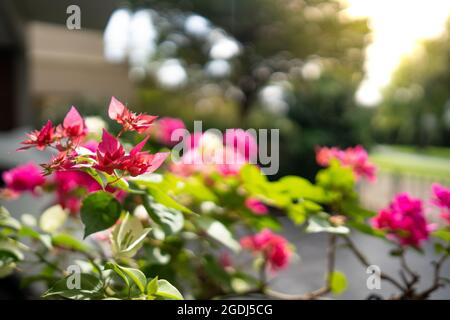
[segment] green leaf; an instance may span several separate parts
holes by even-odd
[[[91,176],[101,187],[103,190],[105,186],[105,184],[103,180],[102,177],[95,169],[91,168],[81,168],[80,170],[85,172]],[[92,158],[86,157],[87,159],[91,159]]]
[[[318,186],[322,187],[326,191],[330,191],[334,201],[338,199],[347,198],[352,198],[355,194],[354,190],[355,184],[355,178],[351,168],[346,167],[342,167],[337,161],[332,161],[329,167],[325,169],[319,171],[316,177],[316,181]]]
[[[90,246],[77,239],[71,235],[63,233],[62,233],[52,236],[51,241],[54,246],[58,246],[72,250],[78,251],[81,252],[88,253],[93,250]]]
[[[230,249],[236,252],[240,251],[240,245],[233,237],[232,233],[220,222],[208,217],[202,216],[198,218],[197,217],[196,221],[200,229],[206,232],[209,236]]]
[[[446,242],[450,242],[450,229],[448,228],[444,228],[442,229],[437,230],[433,232],[432,231],[432,236],[442,240]]]
[[[55,205],[50,207],[44,211],[40,217],[39,221],[39,225],[41,229],[45,232],[50,233],[54,233],[63,226],[68,217],[68,213],[59,205]]]
[[[331,278],[330,284],[332,293],[336,295],[339,295],[344,292],[347,288],[347,280],[346,275],[339,271],[335,271],[330,274],[330,280]]]
[[[322,202],[325,201],[325,194],[322,188],[315,186],[307,180],[303,178],[295,176],[285,176],[278,181],[273,184],[274,188],[278,191],[289,195],[290,198],[295,199],[306,199],[318,202]]]
[[[184,299],[180,292],[179,292],[177,288],[176,288],[166,280],[162,279],[163,280],[158,280],[158,289],[155,295],[159,297],[175,300],[182,300]]]
[[[110,262],[108,262],[105,266],[105,270],[110,269],[116,272],[124,281],[127,285],[129,287],[130,287],[130,283],[128,279],[128,278],[132,280],[135,285],[137,286],[141,293],[144,293],[147,280],[144,274],[140,270],[132,268],[123,267],[117,264]]]
[[[118,200],[110,193],[103,191],[98,191],[87,196],[83,201],[81,209],[81,219],[85,227],[84,238],[93,233],[107,229],[114,225],[120,216],[121,210],[121,206]]]
[[[149,228],[144,229],[139,219],[127,213],[124,219],[121,224],[116,225],[112,233],[112,249],[113,255],[116,259],[125,258],[129,258],[133,257],[142,246],[145,239],[147,235],[151,229]]]
[[[158,278],[157,276],[151,280],[147,283],[146,289],[146,293],[149,295],[154,295],[158,290]]]
[[[147,189],[149,193],[152,197],[154,201],[163,205],[169,208],[186,213],[190,214],[194,213],[188,208],[182,205],[172,198],[166,193],[153,186],[148,186]]]
[[[164,232],[166,236],[174,234],[178,232],[183,228],[184,222],[184,218],[182,213],[178,210],[171,208],[167,207],[163,204],[155,202],[153,198],[149,196],[142,195],[143,204],[146,210],[153,222],[160,226]]]
[[[45,298],[53,296],[59,296],[70,299],[97,299],[101,297],[101,293],[103,286],[103,284],[101,280],[95,276],[85,273],[78,274],[74,274],[70,275],[65,278],[58,281],[46,292],[44,293],[43,297]],[[69,287],[77,282],[75,280],[72,284],[71,280],[78,276],[80,277],[80,288],[71,288]]]
[[[343,234],[347,234],[349,233],[349,229],[347,227],[343,226],[334,226],[328,221],[327,217],[323,217],[320,215],[314,215],[316,216],[311,216],[308,220],[308,225],[305,232],[309,233],[326,232],[330,233]]]
[[[307,215],[316,213],[321,211],[322,207],[314,202],[313,202],[309,200],[302,200],[299,202],[294,204],[290,204],[287,208],[287,213],[289,218],[297,225],[302,224],[305,222]]]
[[[9,229],[19,230],[21,227],[21,223],[17,220],[11,217],[9,212],[4,206],[0,207],[0,227],[11,228]]]
[[[51,249],[52,247],[52,243],[51,236],[47,234],[41,234],[30,227],[23,225],[20,229],[18,234],[22,237],[29,237],[42,242],[46,248]]]

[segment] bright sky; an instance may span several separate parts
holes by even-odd
[[[360,17],[368,17],[373,31],[373,43],[367,48],[366,57],[366,77],[358,91],[356,97],[359,102],[367,106],[375,105],[380,99],[380,89],[388,84],[392,73],[400,61],[402,56],[411,52],[420,40],[438,36],[443,32],[446,20],[450,14],[450,0],[341,0],[349,4],[348,12],[351,16]]]

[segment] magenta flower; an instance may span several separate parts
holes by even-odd
[[[371,181],[374,181],[376,178],[376,167],[369,161],[367,151],[363,147],[358,145],[352,148],[351,147],[344,150],[339,149],[335,147],[329,148],[325,147],[317,148],[316,153],[316,160],[319,165],[324,166],[328,166],[332,160],[337,160],[342,166],[351,168],[354,174],[357,179],[362,177],[366,178]]]
[[[421,243],[429,238],[429,235],[433,228],[431,224],[428,224],[424,214],[423,205],[421,200],[413,197],[406,193],[399,193],[393,200],[388,207],[379,211],[378,215],[373,218],[371,222],[373,227],[377,229],[384,230],[388,233],[389,238],[398,242],[401,246],[406,246],[410,245],[416,247],[420,247]]]
[[[150,125],[155,121],[157,117],[143,114],[137,114],[131,111],[126,107],[118,100],[114,97],[112,97],[109,107],[108,114],[111,119],[116,121],[123,126],[123,131],[137,131],[138,133],[142,133],[149,129]]]
[[[88,193],[101,190],[101,186],[87,173],[80,171],[59,171],[55,173],[56,193],[58,202],[63,208],[67,208],[72,214],[78,213],[80,209],[81,203],[82,193]]]
[[[35,130],[27,134],[28,139],[20,143],[26,146],[17,149],[17,151],[25,150],[34,147],[41,151],[45,149],[49,145],[54,142],[56,138],[55,135],[55,129],[52,123],[49,119],[48,122],[39,130]]]
[[[260,232],[254,235],[241,238],[240,242],[242,247],[256,253],[262,253],[266,260],[270,269],[275,271],[287,267],[291,258],[292,252],[286,239],[279,235],[272,233],[269,229],[265,229]]]
[[[158,120],[152,132],[154,133],[156,139],[161,143],[168,146],[172,146],[180,141],[181,138],[177,140],[172,140],[172,134],[178,129],[185,129],[185,124],[181,119],[168,117],[165,117]]]
[[[447,221],[447,222],[450,226],[450,189],[443,186],[439,184],[436,183],[432,185],[432,187],[433,197],[431,201],[432,204],[438,207],[442,210],[440,214],[440,217]]]
[[[102,141],[99,144],[97,150],[97,158],[98,164],[94,166],[97,169],[105,172],[111,175],[115,169],[122,169],[122,161],[125,154],[125,151],[123,147],[117,139],[105,130],[103,129]]]
[[[78,141],[82,138],[87,134],[87,128],[83,119],[77,110],[73,105],[65,117],[63,123],[63,136],[68,138]]]
[[[227,147],[235,149],[238,152],[248,161],[251,159],[254,163],[257,158],[258,148],[257,143],[252,135],[248,133],[242,129],[228,129],[225,134],[224,139],[224,143]]]
[[[3,172],[2,177],[5,183],[7,189],[11,190],[11,191],[20,193],[21,192],[29,191],[34,193],[36,187],[41,186],[45,183],[45,179],[41,172],[40,168],[35,164],[30,162],[30,163],[18,166],[8,171]]]
[[[259,215],[264,215],[268,214],[269,210],[267,206],[262,203],[262,202],[255,198],[250,197],[245,200],[245,206],[253,212],[254,214]]]
[[[147,137],[137,145],[131,150],[129,155],[123,157],[121,166],[123,170],[125,170],[129,172],[131,176],[137,176],[146,173],[150,173],[154,171],[160,167],[165,160],[169,154],[168,152],[164,153],[149,154],[147,151],[141,151],[143,147],[147,141],[149,137]]]

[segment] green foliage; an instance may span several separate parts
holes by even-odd
[[[330,284],[331,290],[333,294],[338,295],[342,294],[347,288],[347,279],[344,273],[343,273],[339,271],[335,271],[330,274]]]
[[[322,214],[318,214],[314,216],[311,216],[308,220],[308,225],[306,229],[306,232],[310,233],[325,232],[339,234],[348,234],[350,230],[347,227],[343,226],[333,226],[329,221],[329,217],[327,214],[323,213]]]
[[[236,252],[240,250],[240,246],[238,242],[234,238],[231,232],[220,222],[216,220],[203,216],[196,219],[196,224],[198,224],[199,228],[205,232],[208,236],[221,243],[225,246],[232,250]]]
[[[114,227],[112,234],[111,247],[113,255],[117,259],[132,258],[142,246],[145,239],[151,229],[149,228],[143,228],[141,223],[138,218],[131,216],[128,212],[122,222]]]
[[[68,299],[83,300],[100,299],[103,295],[103,285],[104,285],[100,279],[93,275],[84,273],[79,274],[73,274],[66,277],[58,281],[48,290],[43,294],[43,298],[58,297],[66,298]],[[74,280],[78,275],[80,278],[79,288],[76,288],[76,281]]]
[[[81,209],[81,219],[85,227],[84,238],[93,233],[107,229],[114,225],[115,222],[119,219],[121,212],[121,206],[117,199],[110,193],[103,191],[98,191],[87,196],[83,201]]]

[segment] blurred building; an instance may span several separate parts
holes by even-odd
[[[0,5],[0,96],[2,107],[2,117],[0,117],[0,131],[7,131],[19,126],[30,125],[35,114],[42,108],[56,106],[66,107],[70,100],[76,98],[104,103],[112,93],[128,100],[133,94],[133,85],[128,79],[128,67],[124,64],[111,64],[103,58],[103,31],[110,15],[119,1],[111,0],[97,1],[81,0],[75,1],[57,0],[42,0],[38,2],[31,0],[1,0]],[[73,4],[79,5],[81,12],[81,30],[69,30],[65,24],[69,15],[66,8]]]

